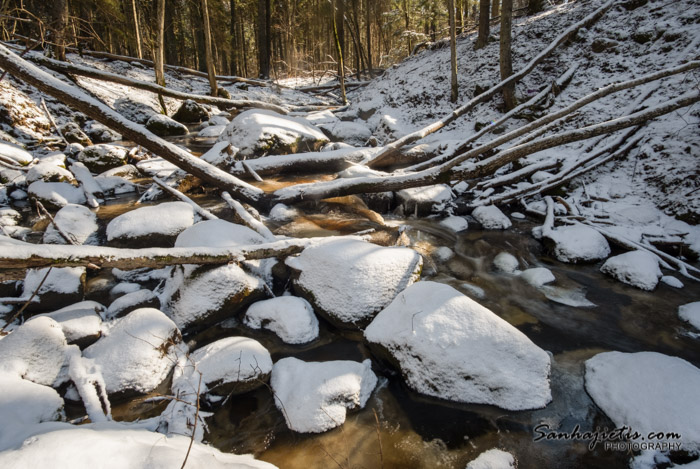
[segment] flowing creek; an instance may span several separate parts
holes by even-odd
[[[288,346],[270,332],[247,329],[235,318],[186,339],[192,349],[226,336],[243,335],[259,340],[270,352],[274,361],[290,355],[308,361],[373,359],[373,368],[380,382],[364,409],[350,413],[343,426],[321,434],[298,434],[287,429],[282,413],[275,406],[270,389],[266,387],[226,400],[208,420],[207,442],[226,452],[249,453],[286,469],[300,468],[361,467],[461,468],[485,450],[497,447],[515,454],[520,468],[565,467],[570,468],[627,467],[630,454],[604,450],[602,443],[590,452],[587,441],[534,441],[534,428],[543,422],[560,431],[571,431],[578,424],[582,431],[615,426],[597,407],[584,390],[583,372],[585,360],[602,351],[654,351],[681,357],[700,367],[698,340],[688,334],[689,327],[677,317],[677,306],[700,299],[700,285],[682,277],[685,288],[675,289],[661,283],[653,293],[643,292],[605,277],[595,265],[567,265],[553,259],[529,233],[539,220],[513,220],[514,227],[506,231],[467,230],[457,234],[439,224],[439,219],[409,219],[386,216],[389,225],[405,225],[412,244],[425,258],[423,278],[446,283],[467,294],[525,333],[534,343],[553,354],[551,381],[553,400],[545,409],[518,412],[506,411],[491,406],[458,404],[429,398],[409,390],[396,370],[372,357],[360,334],[337,330],[321,319],[320,337],[308,345]],[[343,209],[342,205],[321,203],[310,207],[308,203],[291,222],[268,224],[274,232],[299,237],[351,234],[377,225]],[[503,250],[517,256],[522,268],[541,266],[550,269],[558,280],[551,286],[537,290],[514,275],[497,272],[491,262]],[[144,397],[112,406],[115,419],[132,421],[160,414],[165,403],[144,403]],[[102,224],[132,208],[136,197],[132,194],[108,202],[97,212]],[[231,219],[231,213],[219,198],[207,195],[192,198],[223,218]],[[449,259],[436,255],[437,248],[448,247],[455,254]],[[289,180],[267,182],[267,188],[288,184]],[[169,383],[164,383],[156,393],[167,394]],[[571,306],[588,302],[594,306]]]

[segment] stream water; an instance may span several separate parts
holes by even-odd
[[[640,291],[603,276],[595,265],[567,265],[554,260],[530,234],[537,220],[514,220],[514,227],[506,231],[483,231],[470,228],[459,235],[440,225],[437,219],[403,219],[387,217],[389,225],[408,225],[406,233],[425,259],[423,278],[446,283],[472,297],[527,335],[536,345],[552,353],[552,402],[544,409],[516,413],[489,406],[456,404],[422,396],[408,389],[397,370],[372,357],[360,334],[340,331],[321,320],[320,337],[312,343],[299,346],[286,345],[270,332],[249,330],[234,318],[188,339],[190,346],[199,347],[225,336],[244,335],[258,340],[269,350],[274,361],[290,355],[308,361],[373,359],[373,369],[381,381],[364,409],[349,414],[345,425],[321,434],[298,434],[287,429],[282,413],[275,407],[271,393],[266,387],[227,400],[208,421],[206,441],[226,452],[251,453],[284,469],[344,467],[461,468],[485,450],[497,447],[516,455],[519,468],[605,468],[628,467],[629,454],[605,450],[601,444],[589,451],[587,441],[534,441],[534,428],[541,422],[561,431],[571,431],[578,424],[582,431],[605,427],[614,428],[614,424],[598,409],[584,390],[583,370],[585,360],[602,351],[654,351],[681,357],[700,367],[699,341],[688,333],[689,327],[677,317],[677,306],[700,299],[700,285],[686,278],[684,289],[675,289],[661,283],[654,293]],[[269,223],[272,230],[299,237],[347,234],[367,229],[372,223],[335,205],[306,206],[296,219],[282,224]],[[541,266],[549,268],[557,279],[553,286],[538,290],[512,275],[497,272],[491,261],[503,250],[517,256],[522,268]],[[164,405],[143,404],[143,398],[114,405],[115,419],[132,420],[157,415]],[[98,214],[103,223],[133,207],[134,196],[125,196],[100,208]],[[220,199],[203,196],[195,198],[201,205],[225,217],[228,213]],[[437,248],[448,247],[455,253],[449,260],[435,255]],[[267,182],[270,187],[290,183],[281,180]],[[159,392],[168,393],[167,382]]]

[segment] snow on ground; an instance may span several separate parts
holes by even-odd
[[[676,432],[682,435],[682,440],[685,450],[700,449],[700,402],[697,398],[700,393],[700,370],[685,360],[654,352],[623,353],[618,351],[601,353],[586,361],[585,385],[588,392],[596,403],[613,421],[617,428],[626,425],[645,435],[651,432]]]
[[[320,433],[341,425],[345,422],[347,411],[364,407],[377,383],[377,379],[371,368],[371,360],[366,360],[361,363],[352,361],[306,362],[292,357],[288,357],[280,360],[274,364],[271,379],[271,385],[276,397],[275,402],[277,406],[284,414],[288,427],[295,431],[305,433]]]
[[[424,394],[458,402],[488,404],[511,410],[542,408],[552,400],[549,381],[550,357],[518,330],[489,310],[447,285],[423,280],[412,285],[398,295],[396,299],[374,319],[365,331],[365,337],[372,344],[380,345],[396,360],[409,387]]]
[[[481,453],[478,457],[467,464],[466,469],[513,469],[516,467],[515,459],[512,454],[496,448],[494,448]]]
[[[291,296],[283,296],[257,302],[249,307],[244,317],[244,324],[254,329],[264,328],[274,332],[284,342],[290,344],[300,344],[307,343],[317,338],[319,333],[318,321],[310,304],[304,299]]]

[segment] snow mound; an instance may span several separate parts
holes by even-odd
[[[374,315],[392,301],[398,293],[418,279],[422,268],[422,257],[412,249],[397,247],[382,247],[361,241],[340,239],[327,242],[320,245],[307,248],[296,258],[289,258],[286,262],[289,267],[295,271],[296,278],[294,284],[296,290],[314,306],[314,310],[324,315],[333,322],[342,326],[360,325],[370,321]]]
[[[399,366],[409,387],[424,394],[457,402],[489,404],[510,410],[537,409],[545,406],[552,400],[549,382],[550,356],[534,344],[522,333],[489,310],[447,285],[422,280],[412,285],[402,292],[387,308],[383,310],[365,330],[365,337],[370,343],[380,345]]]
[[[190,438],[179,435],[166,436],[145,429],[133,428],[117,422],[77,426],[65,424],[50,427],[37,427],[37,434],[29,437],[25,442],[0,453],[0,467],[51,467],[55,469],[91,469],[97,467],[108,469],[139,468],[148,469],[170,469],[181,466],[190,444]],[[239,455],[223,453],[212,447],[194,441],[187,462],[187,467],[191,469],[276,469],[272,464],[255,460],[252,455]]]
[[[236,116],[219,137],[218,142],[226,141],[232,143],[241,148],[240,156],[249,158],[266,154],[280,155],[305,151],[316,151],[329,140],[320,130],[305,119],[300,117],[285,116],[269,110],[248,110]]]
[[[497,270],[504,273],[512,274],[517,271],[519,266],[519,262],[517,258],[511,254],[506,252],[500,252],[494,259],[493,263]]]
[[[405,189],[400,190],[396,194],[400,202],[404,208],[404,213],[409,214],[416,213],[419,215],[426,215],[432,212],[444,210],[449,202],[455,197],[450,187],[444,184],[438,184],[429,186]]]
[[[569,263],[592,262],[606,258],[610,255],[610,248],[605,238],[596,229],[581,225],[559,227],[543,235],[554,243],[554,255],[559,261]]]
[[[254,329],[264,328],[274,332],[284,342],[290,344],[302,344],[307,343],[317,338],[319,333],[319,324],[311,306],[305,299],[289,296],[283,296],[257,302],[250,306],[244,317],[244,324]]]
[[[35,424],[48,421],[58,420],[65,402],[53,388],[37,384],[10,373],[0,372],[0,421],[4,423],[0,428],[0,440],[2,440],[5,432],[15,432],[18,425]]]
[[[79,205],[69,204],[60,209],[53,218],[57,226],[74,241],[78,244],[97,244],[97,232],[98,228],[96,215],[85,206]],[[67,244],[68,242],[59,233],[52,223],[47,228],[43,238],[43,242],[49,244]]]
[[[105,309],[103,305],[93,301],[84,301],[68,306],[51,313],[35,316],[28,321],[32,321],[45,316],[54,320],[59,324],[68,343],[81,345],[88,342],[91,343],[98,339],[101,335],[102,319],[100,315]]]
[[[371,368],[371,360],[366,360],[361,363],[352,361],[306,362],[291,357],[277,361],[272,369],[271,385],[276,397],[275,401],[277,406],[284,414],[288,427],[295,431],[305,433],[320,433],[344,424],[347,411],[364,407],[377,383],[377,379]]]
[[[180,201],[162,203],[156,206],[142,207],[123,214],[115,218],[108,224],[106,232],[108,241],[114,241],[127,242],[135,239],[148,238],[152,240],[155,235],[162,237],[159,244],[163,243],[167,240],[172,240],[181,232],[194,223],[194,211],[191,205]]]
[[[164,380],[176,362],[173,348],[181,341],[180,333],[173,321],[160,311],[152,308],[144,308],[135,311],[117,321],[99,341],[84,350],[83,355],[94,360],[96,364],[102,368],[107,393],[132,393],[143,394],[152,391]]]
[[[553,274],[549,269],[541,267],[533,268],[527,269],[521,273],[520,273],[519,277],[526,282],[534,287],[538,288],[542,286],[555,281],[556,279]]]
[[[649,432],[675,432],[681,434],[685,450],[690,444],[700,449],[700,402],[697,397],[700,393],[700,370],[688,362],[682,359],[654,352],[625,353],[619,352],[602,352],[585,362],[585,388],[595,402],[612,420],[618,428],[625,425],[645,435]]]
[[[186,229],[179,234],[175,242],[175,247],[232,247],[241,245],[261,244],[265,239],[258,233],[247,227],[219,219],[214,220],[208,220],[200,222]]]
[[[515,469],[515,459],[512,454],[496,448],[494,448],[481,453],[478,457],[467,464],[466,469]]]
[[[450,229],[455,232],[459,232],[464,231],[468,228],[468,222],[465,218],[458,216],[450,216],[440,221],[440,225]]]
[[[60,182],[51,182],[37,181],[29,185],[27,190],[30,197],[39,201],[46,206],[47,209],[59,209],[69,204],[77,204],[81,205],[86,203],[86,199],[83,190],[68,183]]]
[[[700,301],[691,303],[679,306],[678,310],[678,314],[681,319],[688,322],[695,328],[700,330]]]
[[[640,289],[650,291],[655,289],[662,274],[656,256],[646,251],[637,250],[624,253],[620,255],[609,258],[603,265],[600,270],[620,281]]]
[[[0,155],[15,161],[19,164],[24,166],[32,162],[34,158],[30,153],[18,146],[4,141],[0,141]]]
[[[512,224],[508,217],[497,207],[492,205],[482,206],[475,208],[471,214],[483,227],[485,229],[489,230],[506,229],[510,228]]]

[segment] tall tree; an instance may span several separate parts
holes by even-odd
[[[66,60],[65,52],[66,42],[66,36],[69,13],[67,0],[54,0],[53,7],[53,11],[55,35],[54,42],[55,40],[55,48],[56,58],[62,61]]]
[[[332,6],[333,12],[332,17],[332,21],[334,40],[338,57],[338,66],[342,103],[346,104],[347,102],[345,86],[345,78],[344,69],[343,52],[341,44],[339,37],[339,33],[336,19],[337,15],[335,14],[336,8],[336,2],[340,1],[342,3],[343,0],[332,0]]]
[[[501,81],[512,75],[511,39],[512,15],[513,0],[503,0],[501,11],[500,42],[500,67]],[[503,88],[503,98],[506,111],[513,109],[516,105],[515,92],[515,83],[513,82]]]
[[[156,37],[153,49],[153,57],[155,77],[156,82],[158,85],[165,86],[164,63],[164,36],[165,14],[165,0],[156,0],[156,26],[155,24]],[[159,94],[158,96],[161,107],[164,114],[167,114],[167,109],[163,97]]]
[[[367,58],[367,62],[368,70],[370,78],[373,78],[372,61],[372,55],[371,48],[372,50],[371,33],[370,8],[372,4],[372,0],[365,0],[365,6],[366,20],[365,24],[366,32]]]
[[[479,19],[479,23],[478,36],[477,40],[475,44],[475,49],[479,49],[487,46],[490,30],[489,26],[490,0],[480,0]]]
[[[500,0],[493,0],[492,5],[491,18],[496,18],[499,16],[499,12]]]
[[[457,65],[456,46],[456,26],[455,15],[454,0],[448,0],[450,35],[450,46],[451,78],[451,102],[455,103],[458,99]]]
[[[271,41],[270,31],[271,9],[270,0],[258,0],[258,26],[257,37],[258,55],[259,77],[267,79],[270,75],[270,63]]]
[[[206,65],[212,96],[217,96],[218,89],[216,79],[215,63],[213,57],[212,48],[211,33],[207,0],[201,0],[204,29],[205,47]]]
[[[136,47],[137,56],[140,60],[142,57],[142,48],[138,15],[136,3],[136,0],[131,0],[132,13],[134,22],[134,28]]]

